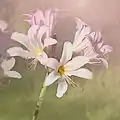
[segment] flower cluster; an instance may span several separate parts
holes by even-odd
[[[51,50],[48,48],[60,42],[51,36],[53,36],[53,29],[57,22],[58,11],[60,10],[56,9],[46,9],[45,14],[40,10],[38,9],[37,11],[31,14],[24,14],[26,18],[24,21],[30,24],[30,28],[28,30],[27,35],[26,35],[22,33],[14,32],[11,37],[11,39],[23,45],[25,47],[13,47],[8,49],[7,52],[12,57],[18,56],[23,58],[32,60],[30,67],[35,69],[38,62],[42,65],[43,65],[46,70],[49,74],[46,77],[43,86],[48,86],[57,81],[58,86],[56,96],[59,98],[63,96],[66,92],[68,88],[69,85],[76,86],[77,84],[72,80],[71,76],[76,76],[82,78],[88,79],[92,79],[93,74],[90,70],[85,67],[85,65],[90,64],[98,64],[103,63],[103,64],[107,69],[108,67],[108,62],[106,58],[107,54],[112,51],[112,47],[105,45],[102,39],[101,34],[100,32],[96,32],[92,31],[90,27],[88,25],[78,18],[76,18],[76,23],[77,23],[75,35],[73,42],[65,41],[63,47],[62,54],[60,60],[50,57],[48,50]],[[2,65],[1,65],[5,72],[3,73],[11,77],[15,77],[20,78],[20,74],[14,71],[9,71],[13,66],[15,62],[13,57],[11,59],[7,61],[3,61]],[[6,70],[5,64],[9,64],[8,65]]]

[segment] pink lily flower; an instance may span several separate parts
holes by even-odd
[[[109,53],[110,52],[112,52],[112,47],[108,45],[104,45],[104,43],[102,39],[101,34],[100,32],[92,32],[91,28],[86,24],[78,18],[77,19],[77,29],[73,43],[73,52],[77,53],[81,53],[85,56],[89,57],[92,61],[91,63],[93,64],[94,62],[95,64],[97,59],[97,63],[101,63],[102,62],[107,69],[108,67],[108,63],[105,57],[105,55]]]
[[[46,32],[46,36],[49,37],[51,36],[52,32],[53,29],[56,23],[57,13],[59,10],[57,9],[51,10],[53,9],[47,9],[44,14],[40,9],[36,9],[38,10],[34,13],[30,14],[25,14],[26,18],[27,17],[29,18],[24,20],[29,23],[31,25],[37,25],[41,26],[44,25],[48,27],[48,31]]]

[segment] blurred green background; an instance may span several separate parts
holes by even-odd
[[[120,113],[119,115],[120,107],[119,108],[120,100],[120,77],[119,73],[120,67],[115,67],[111,65],[110,65],[109,69],[105,70],[93,70],[94,76],[93,80],[87,80],[75,78],[73,79],[81,86],[78,88],[74,88],[70,86],[69,85],[69,89],[67,93],[63,98],[59,99],[55,96],[56,92],[56,89],[57,85],[55,84],[47,88],[47,92],[45,96],[45,98],[40,111],[40,120],[95,120],[119,120],[120,118]],[[22,74],[23,78],[21,80],[5,78],[3,84],[1,84],[0,91],[0,120],[31,120],[33,115],[40,90],[44,79],[45,73],[44,69],[41,67],[36,67],[38,68],[34,71],[28,71],[27,69],[27,65],[25,64],[22,65],[21,63],[24,63],[23,60],[17,58],[17,64],[14,69],[18,71]],[[9,85],[8,80],[11,80]],[[22,68],[24,69],[20,69],[20,67]]]
[[[120,120],[120,65],[119,63],[120,59],[119,55],[120,47],[120,12],[119,14],[120,6],[120,0],[71,0],[71,2],[68,0],[50,0],[52,1],[44,0],[45,1],[39,0],[0,0],[0,19],[8,22],[9,26],[8,30],[11,31],[9,35],[0,34],[0,53],[4,54],[6,49],[15,44],[10,40],[10,34],[14,31],[22,32],[26,33],[28,26],[23,20],[22,14],[28,13],[32,10],[39,8],[43,9],[56,7],[65,9],[69,9],[69,13],[65,14],[66,18],[61,19],[56,27],[55,31],[59,40],[59,48],[61,48],[61,44],[66,40],[73,40],[74,35],[75,31],[75,21],[71,18],[78,16],[82,19],[94,29],[102,31],[103,38],[106,44],[113,46],[114,50],[110,56],[109,67],[108,69],[101,68],[100,66],[96,67],[93,71],[94,76],[93,80],[85,80],[76,78],[72,78],[81,86],[78,88],[72,88],[70,85],[68,92],[63,98],[59,99],[55,96],[57,84],[52,85],[48,88],[45,97],[40,113],[40,120],[102,120]],[[39,66],[35,71],[28,71],[26,62],[19,58],[16,58],[16,66],[13,68],[18,71],[22,74],[23,78],[19,80],[7,78],[0,80],[0,120],[31,120],[42,84],[45,74],[44,68]],[[60,55],[60,51],[58,50],[57,53]]]

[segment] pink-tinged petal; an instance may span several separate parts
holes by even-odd
[[[1,21],[0,19],[0,29],[3,33],[4,32],[8,25],[5,21]]]
[[[26,22],[30,24],[31,25],[32,25],[32,21],[30,20],[26,20],[28,19],[24,20]]]
[[[85,37],[89,34],[90,34],[91,30],[89,26],[88,25],[84,23],[78,18],[77,21],[77,28],[78,30],[76,32],[73,44],[74,48],[78,47],[82,42]]]
[[[32,19],[34,24],[37,25],[43,25],[40,23],[44,21],[44,16],[42,11],[38,9],[36,13],[33,14],[33,18]]]
[[[77,17],[76,20],[77,26],[75,27],[79,30],[82,30],[83,26],[87,26],[87,24],[83,22],[80,18]]]
[[[91,38],[90,39],[93,45],[97,46],[98,50],[99,49],[102,47],[103,43],[102,36],[100,32],[91,32],[93,33],[89,33],[91,34],[87,36]]]
[[[78,69],[83,66],[89,62],[89,58],[84,56],[78,56],[76,57],[75,57],[64,66],[65,67],[65,71],[69,71]]]
[[[48,61],[46,66],[55,70],[57,70],[57,69],[59,65],[59,64],[58,60],[57,60],[53,58],[48,58]]]
[[[81,52],[91,45],[91,44],[88,38],[87,37],[83,39],[85,40],[81,40],[83,41],[76,46],[73,45],[73,51],[76,53]]]
[[[94,48],[92,46],[88,46],[85,50],[84,48],[84,56],[91,58],[96,58],[99,54],[96,53]]]
[[[28,36],[29,40],[34,40],[35,39],[35,35],[36,35],[39,28],[39,26],[37,25],[32,25],[28,31]]]
[[[92,79],[93,75],[92,76],[92,71],[91,73],[88,69],[83,68],[73,71],[68,72],[67,75],[72,76],[72,75],[75,76],[87,79]]]
[[[43,45],[41,41],[41,38],[38,38],[41,36],[42,38],[43,34],[43,27],[40,27],[36,25],[35,25],[31,26],[31,27],[28,31],[28,35],[30,46],[31,46],[30,49],[33,48],[34,49],[38,48],[43,49]]]
[[[97,46],[99,50],[103,45],[103,42],[101,33],[100,32],[96,32],[95,41],[97,42]]]
[[[62,56],[60,60],[60,63],[63,64],[67,63],[72,57],[72,46],[71,42],[65,42],[63,48]]]
[[[103,45],[103,46],[100,50],[104,55],[113,51],[113,48],[111,46],[107,45]]]
[[[27,48],[28,46],[28,37],[25,35],[21,33],[14,32],[11,37],[11,39],[16,41],[17,42],[18,42],[23,45]]]
[[[33,13],[29,14],[25,14],[23,15],[27,17],[27,20],[23,20],[29,23],[31,25],[39,25],[39,27],[44,20],[43,12],[41,10],[37,9],[37,11]]]
[[[106,69],[107,67],[108,69],[108,61],[106,59],[102,58],[97,58],[102,61],[102,62]]]
[[[14,67],[15,63],[15,59],[13,58],[8,59],[10,60],[3,60],[1,64],[1,68],[2,67],[4,71],[8,71]]]
[[[47,32],[48,28],[49,27],[47,27],[43,25],[43,26],[40,27],[38,31],[37,37],[39,40],[40,42],[42,38],[45,33]]]
[[[32,57],[29,51],[22,49],[24,48],[18,47],[14,47],[10,48],[6,51],[11,55],[9,56],[15,57],[13,56],[18,56],[26,59],[29,58],[27,59],[31,58],[32,58]]]
[[[60,79],[60,76],[54,71],[50,73],[46,78],[45,83],[44,81],[44,86],[48,86],[55,82],[59,77]]]
[[[68,88],[68,83],[67,85],[66,81],[63,81],[59,82],[56,95],[58,98],[61,98],[66,92]]]
[[[28,18],[32,18],[33,15],[31,14],[24,14],[22,15]]]
[[[45,24],[49,26],[50,24],[51,11],[51,9],[47,9],[45,12]]]
[[[36,58],[41,64],[46,66],[48,61],[48,57],[46,53],[44,52],[42,52],[42,54],[37,56]]]
[[[33,25],[33,23],[32,19],[33,15],[31,14],[23,14],[24,17],[27,17],[23,20],[26,22],[30,24],[31,25]]]
[[[51,38],[45,38],[44,41],[44,47],[45,47],[56,44],[57,42],[55,39]]]
[[[14,71],[6,71],[4,74],[9,77],[21,79],[19,78],[23,78],[22,77],[18,72]]]

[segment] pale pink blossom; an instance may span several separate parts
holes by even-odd
[[[77,21],[77,29],[73,43],[73,52],[75,53],[79,53],[90,58],[91,60],[90,64],[96,63],[100,63],[102,62],[107,69],[108,67],[108,63],[105,57],[105,55],[109,53],[110,52],[112,52],[112,47],[108,45],[104,45],[104,43],[102,39],[101,34],[100,32],[92,32],[91,28],[85,23],[78,18],[77,17],[76,23]]]
[[[43,11],[39,10],[41,9],[36,9],[38,10],[34,13],[30,14],[25,14],[25,15],[27,18],[25,21],[29,23],[31,25],[40,25],[38,26],[46,25],[44,26],[48,27],[48,29],[46,33],[46,36],[49,37],[51,36],[52,32],[53,29],[56,23],[57,19],[56,20],[57,14],[57,12],[60,10],[56,9],[51,10],[53,9],[47,9],[44,14]]]
[[[47,61],[48,57],[44,50],[44,48],[48,47],[49,46],[57,43],[58,42],[54,39],[49,37],[45,38],[44,37],[44,35],[47,29],[45,26],[42,26],[40,27],[36,25],[34,25],[28,30],[28,34],[27,35],[20,33],[14,32],[11,37],[11,39],[16,41],[17,42],[21,43],[26,49],[25,49],[21,47],[13,47],[8,49],[7,51],[10,55],[11,56],[19,56],[26,59],[33,59],[33,64],[35,64],[35,67],[38,61],[42,64],[45,65]],[[42,42],[42,38],[45,39]]]

